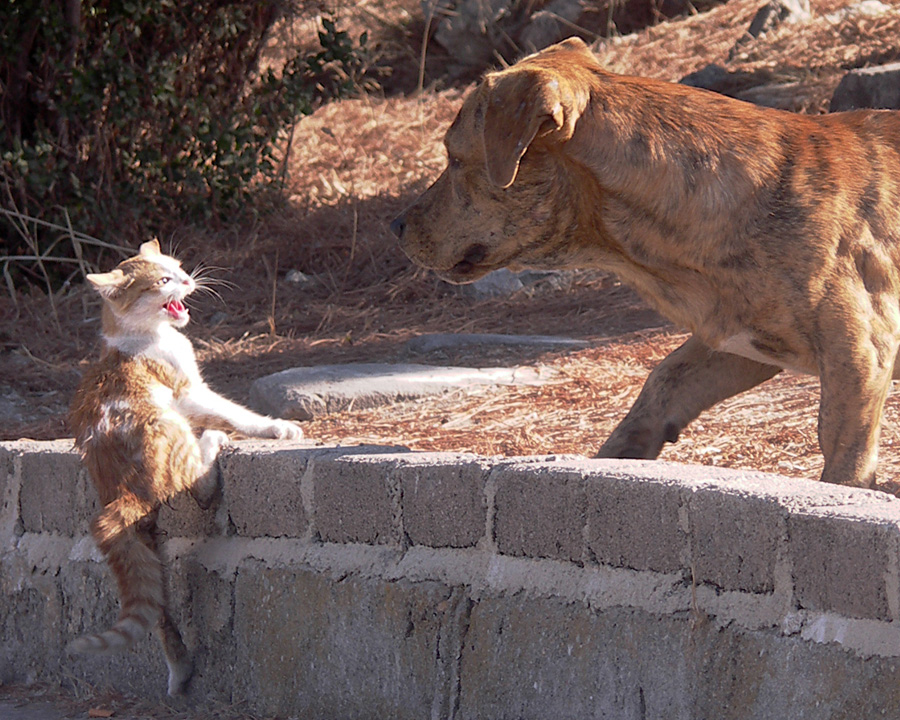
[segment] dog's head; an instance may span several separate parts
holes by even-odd
[[[499,267],[558,267],[566,264],[560,253],[561,235],[578,219],[573,216],[578,199],[572,196],[586,181],[565,157],[564,145],[574,134],[576,122],[589,103],[591,76],[600,67],[583,41],[573,38],[526,58],[510,68],[489,74],[468,97],[445,136],[449,164],[440,176],[391,226],[408,257],[454,283],[470,282]]]

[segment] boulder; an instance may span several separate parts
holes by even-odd
[[[832,112],[864,108],[885,109],[900,109],[900,61],[886,65],[852,70],[842,78],[832,97],[829,108]]]
[[[553,0],[545,8],[533,14],[519,36],[519,44],[526,52],[535,52],[567,38],[572,35],[576,23],[584,12],[585,8],[583,0]]]

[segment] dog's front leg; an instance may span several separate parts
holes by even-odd
[[[736,355],[715,351],[692,336],[681,346],[664,359],[649,376],[632,408],[597,453],[597,457],[653,459],[658,456],[665,442],[675,442],[683,429],[703,411],[718,402],[747,390],[776,375],[782,368],[761,363]]]

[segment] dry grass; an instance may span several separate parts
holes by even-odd
[[[388,222],[444,167],[443,134],[466,90],[451,88],[410,97],[372,94],[326,107],[299,122],[290,151],[290,206],[249,226],[216,233],[192,228],[171,239],[189,267],[201,261],[222,268],[217,274],[235,287],[220,287],[223,301],[197,300],[191,329],[212,384],[236,398],[243,398],[253,378],[291,366],[341,362],[401,359],[403,341],[424,332],[493,332],[555,334],[591,340],[595,347],[578,353],[540,356],[500,351],[414,358],[429,363],[540,364],[554,372],[546,386],[481,390],[362,412],[344,413],[306,423],[307,435],[322,442],[403,444],[416,449],[468,451],[491,455],[550,453],[592,454],[630,405],[651,367],[684,339],[611,278],[599,273],[577,273],[561,290],[535,286],[504,300],[476,302],[408,264],[387,229]],[[822,110],[844,67],[900,58],[900,10],[887,18],[828,20],[823,16],[847,4],[841,0],[813,1],[816,16],[809,25],[788,27],[748,43],[726,64],[730,52],[762,0],[733,0],[715,9],[596,45],[602,61],[613,70],[673,79],[711,63],[798,83],[797,100],[808,112]],[[30,400],[34,411],[24,421],[0,427],[0,438],[65,436],[62,416],[83,362],[95,352],[97,303],[82,287],[74,287],[56,297],[57,327],[46,299],[38,293],[0,298],[0,356],[5,378],[0,396],[13,391]],[[765,470],[813,478],[822,470],[816,439],[817,381],[785,374],[704,414],[662,457],[669,460]],[[403,19],[420,13],[417,2],[372,2],[354,6],[359,26],[368,23],[381,52],[406,59],[396,73],[412,79],[418,74],[417,24]],[[897,477],[900,403],[892,397],[887,407],[882,466],[884,476]],[[315,284],[303,288],[284,281],[287,271],[295,269],[316,278]]]
[[[595,49],[608,69],[621,73],[651,76],[674,81],[709,64],[723,65],[731,72],[755,75],[772,84],[791,83],[791,111],[818,113],[827,111],[828,101],[846,69],[888,62],[900,58],[900,0],[887,0],[885,4],[897,8],[897,13],[875,18],[857,14],[841,17],[841,10],[849,4],[846,0],[811,1],[813,16],[808,23],[783,25],[755,39],[743,37],[757,9],[765,3],[755,0],[733,0],[706,13],[648,28],[633,35],[607,39],[596,44]],[[743,40],[737,52],[730,56],[738,40]]]

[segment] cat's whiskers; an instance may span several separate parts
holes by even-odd
[[[191,277],[195,283],[197,291],[204,292],[217,298],[224,304],[226,304],[225,299],[218,290],[216,286],[222,287],[231,290],[235,289],[236,285],[230,281],[215,277],[209,274],[218,270],[225,270],[225,268],[202,265],[194,269],[191,273]]]

